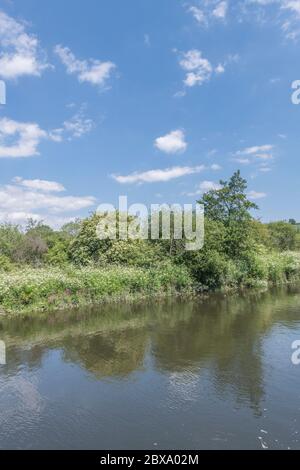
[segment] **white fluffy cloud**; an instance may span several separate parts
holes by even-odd
[[[200,195],[204,193],[208,192],[212,190],[217,190],[221,189],[221,185],[218,183],[211,181],[203,181],[197,186],[196,191],[189,193],[187,193],[187,196],[193,196]]]
[[[218,3],[217,4],[213,10],[212,13],[213,16],[220,19],[225,19],[227,14],[228,5],[227,1],[222,1]]]
[[[113,70],[117,67],[114,63],[110,61],[102,62],[99,60],[92,59],[86,60],[78,60],[68,47],[64,47],[60,45],[57,45],[54,50],[62,62],[66,66],[67,73],[76,75],[80,83],[86,82],[100,87],[105,87],[106,83],[109,79]]]
[[[72,134],[70,135],[76,138],[79,138],[88,133],[92,130],[94,126],[94,122],[90,119],[85,117],[80,113],[74,115],[70,120],[64,121],[64,128],[66,132]]]
[[[256,170],[262,173],[269,173],[272,169],[272,163],[274,159],[273,153],[274,149],[274,145],[268,144],[264,144],[264,145],[248,147],[244,149],[237,151],[234,155],[233,161],[237,162],[238,164],[245,165],[254,165],[256,168]],[[253,198],[259,199],[259,196],[255,197],[255,193]]]
[[[232,11],[231,20],[237,18],[240,23],[243,19],[260,22],[260,24],[271,23],[275,26],[279,26],[286,38],[296,40],[300,35],[300,0],[220,0],[197,0],[197,6],[195,1],[187,6],[187,11],[192,14],[197,23],[203,27],[208,27],[218,21],[224,22],[229,16],[230,6]]]
[[[252,161],[248,158],[247,158],[241,157],[243,158],[235,158],[234,161],[240,164],[245,165],[249,165],[251,162]]]
[[[190,12],[199,25],[207,27],[209,23],[215,20],[224,21],[226,18],[228,10],[228,1],[226,0],[221,1],[217,0],[212,0],[208,2],[207,0],[202,0],[198,6],[194,5],[190,5],[188,8],[188,12]]]
[[[65,189],[63,185],[59,183],[52,181],[37,179],[32,180],[24,179],[20,177],[14,177],[13,182],[28,189],[38,190],[46,192],[61,192],[65,191]]]
[[[86,117],[82,109],[80,111],[73,115],[70,119],[66,120],[60,128],[54,129],[49,133],[50,138],[54,141],[59,142],[63,141],[64,139],[71,140],[74,138],[79,138],[92,131],[95,125],[92,119]]]
[[[38,147],[43,140],[51,140],[55,142],[61,142],[66,139],[71,140],[74,138],[78,138],[91,131],[94,126],[94,122],[90,119],[84,116],[83,112],[80,111],[71,118],[63,123],[62,127],[48,131],[42,130],[37,123],[29,122],[19,122],[5,117],[0,119],[0,158],[22,158],[35,156],[39,155]]]
[[[237,152],[237,154],[242,155],[253,155],[261,153],[263,153],[271,151],[274,147],[273,145],[269,144],[264,144],[266,145],[248,147],[244,149]]]
[[[198,23],[202,25],[207,25],[207,18],[203,10],[200,8],[196,6],[189,6],[188,10],[193,16]]]
[[[0,58],[0,76],[6,80],[13,79],[23,76],[40,76],[43,71],[49,66],[45,58],[45,54],[41,51],[38,39],[33,35],[27,33],[24,25],[0,10],[0,45],[1,49]]]
[[[170,154],[180,153],[186,151],[188,145],[185,140],[185,135],[184,131],[180,130],[172,131],[166,135],[158,138],[155,141],[155,147],[161,151]]]
[[[41,140],[47,138],[47,132],[41,129],[37,123],[27,123],[19,122],[6,118],[2,118],[0,121],[0,158],[13,158],[28,157],[38,155],[38,146]]]
[[[254,12],[260,11],[264,13],[264,21],[273,22],[275,26],[279,25],[282,31],[287,39],[297,39],[300,34],[300,0],[249,0],[245,6],[249,8],[244,8],[244,12],[249,19],[249,15],[254,9]],[[259,14],[256,18],[260,18]]]
[[[223,64],[217,64],[219,65],[215,68],[215,72],[218,74],[221,74],[225,72],[225,68]]]
[[[193,167],[186,166],[182,167],[178,166],[170,168],[164,169],[159,169],[151,170],[144,172],[135,172],[126,176],[116,175],[111,176],[118,182],[122,184],[142,183],[146,183],[165,182],[188,175],[199,173],[205,169],[204,164],[199,166]]]
[[[212,181],[204,181],[200,183],[199,188],[202,192],[207,192],[213,190],[217,190],[221,189],[221,185]]]
[[[151,170],[144,172],[135,172],[131,174],[125,176],[117,175],[112,175],[113,179],[122,184],[142,183],[146,183],[165,182],[185,176],[199,173],[205,170],[211,170],[215,171],[221,169],[220,165],[213,164],[208,167],[204,165],[200,165],[192,167],[188,166],[179,166],[163,169],[159,169]]]
[[[268,195],[267,194],[263,192],[258,192],[253,190],[248,193],[248,197],[253,200],[256,200],[264,198]]]
[[[244,149],[237,151],[233,160],[243,165],[259,164],[259,171],[266,172],[272,171],[270,167],[266,170],[262,168],[267,168],[267,164],[273,160],[273,155],[274,145],[268,144],[264,144],[264,145],[248,147]]]
[[[213,66],[210,61],[203,56],[201,51],[197,49],[193,49],[186,52],[180,54],[179,65],[186,73],[183,84],[187,87],[192,87],[196,85],[201,85],[205,82],[207,82],[211,79],[213,75],[220,75],[224,73],[228,65],[238,62],[239,58],[238,54],[230,54],[226,56],[222,63],[217,63],[219,65]],[[184,96],[185,92],[180,92],[175,95],[178,96]]]
[[[58,225],[72,218],[68,213],[73,213],[90,207],[96,204],[95,198],[91,196],[80,197],[72,196],[62,196],[55,193],[66,190],[61,184],[56,182],[38,179],[34,180],[27,180],[20,177],[15,177],[11,184],[0,186],[0,221],[4,221],[16,223],[24,223],[28,218],[32,218],[36,220],[45,220],[54,225]]]
[[[187,72],[184,81],[185,86],[190,87],[197,85],[202,85],[206,81],[210,79],[212,74],[213,68],[211,64],[207,59],[202,56],[202,52],[196,49],[194,49],[182,54],[182,58],[180,59],[179,63],[182,69]]]
[[[210,170],[217,171],[218,171],[222,169],[222,167],[218,164],[212,164],[210,168],[212,169]]]

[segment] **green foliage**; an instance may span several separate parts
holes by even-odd
[[[202,198],[199,202],[204,205],[206,217],[207,217],[211,220],[222,222],[226,226],[230,225],[233,222],[237,222],[242,223],[251,219],[251,216],[249,212],[252,209],[258,209],[257,205],[248,200],[246,193],[247,187],[247,182],[241,176],[240,171],[236,171],[229,181],[220,181],[221,188],[217,190],[211,190],[204,194]]]
[[[112,264],[145,267],[150,267],[159,264],[162,258],[162,248],[159,244],[155,245],[143,240],[132,240],[124,241],[120,240],[113,243],[106,253],[105,257],[107,264]]]
[[[205,194],[199,202],[205,205],[205,244],[201,250],[186,251],[185,240],[174,240],[174,213],[171,214],[170,240],[122,240],[118,238],[119,225],[117,218],[115,226],[116,239],[99,239],[96,228],[104,215],[93,214],[85,219],[66,224],[59,230],[55,230],[41,222],[29,220],[25,230],[10,224],[0,224],[0,308],[7,310],[18,310],[77,305],[101,301],[111,298],[121,298],[187,291],[198,291],[256,286],[287,282],[300,277],[300,254],[293,251],[300,250],[300,230],[294,220],[264,224],[252,217],[251,210],[258,207],[247,199],[247,183],[237,171],[228,181],[220,181],[220,189],[212,190]],[[134,219],[129,216],[128,223]]]
[[[94,214],[82,221],[79,232],[71,241],[68,252],[70,259],[74,264],[84,266],[94,263],[103,264],[104,262],[105,254],[112,245],[112,241],[108,239],[104,240],[99,239],[96,232],[97,226],[100,221],[100,215]]]
[[[58,240],[52,247],[48,249],[44,256],[44,262],[51,265],[56,266],[62,266],[68,263],[69,262],[68,251],[68,242],[64,240]]]
[[[229,181],[220,181],[220,189],[215,190],[211,190],[204,194],[202,199],[198,202],[204,205],[205,215],[208,219],[223,224],[225,234],[225,243],[224,248],[225,254],[232,257],[236,257],[247,250],[251,249],[252,241],[250,230],[252,219],[250,212],[253,209],[258,209],[257,205],[248,200],[246,193],[247,187],[247,182],[241,176],[239,170],[233,174]]]
[[[13,269],[13,265],[11,262],[9,257],[3,254],[0,254],[0,272],[7,272],[12,270]]]
[[[69,238],[69,239],[78,235],[80,231],[81,225],[81,220],[79,219],[74,220],[76,221],[72,221],[67,223],[63,225],[61,229],[61,233],[67,238]]]
[[[168,263],[162,267],[149,269],[123,267],[107,268],[77,268],[71,267],[63,269],[59,268],[34,269],[28,268],[10,273],[0,274],[0,307],[7,312],[20,312],[46,309],[50,307],[55,308],[62,308],[95,303],[111,299],[115,300],[153,295],[157,296],[188,291],[191,287],[191,279],[189,273],[184,267],[172,266]]]
[[[268,224],[268,229],[270,234],[270,238],[272,247],[280,251],[289,250],[294,250],[296,246],[297,236],[297,231],[294,225],[283,221],[278,221],[280,222],[275,222]]]
[[[19,227],[14,225],[8,224],[4,224],[0,226],[0,254],[5,256],[9,258],[12,262],[16,261],[17,255],[17,251],[22,243],[23,236],[19,229]]]

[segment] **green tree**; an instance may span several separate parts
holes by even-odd
[[[252,218],[250,211],[254,209],[258,209],[257,205],[249,200],[247,196],[247,181],[241,177],[240,171],[236,171],[228,181],[220,181],[220,189],[211,190],[204,194],[198,202],[204,205],[205,213],[205,217],[211,220],[222,223],[226,232],[225,253],[231,256],[238,256],[245,251],[249,250],[253,241],[249,230]]]
[[[248,221],[252,219],[250,212],[253,209],[258,209],[257,205],[249,200],[246,193],[247,187],[247,181],[241,177],[240,171],[236,171],[230,179],[229,181],[220,181],[220,189],[211,190],[205,193],[199,203],[203,203],[205,210],[205,214],[209,219],[221,222],[227,226],[234,222],[241,222]]]
[[[73,221],[67,223],[62,226],[60,232],[70,238],[72,238],[78,235],[80,231],[81,227],[81,223],[82,223],[81,219],[77,219]]]
[[[77,234],[72,240],[69,247],[68,252],[71,261],[78,265],[86,265],[93,263],[103,264],[105,261],[107,251],[111,248],[113,241],[109,239],[100,240],[97,234],[97,226],[101,220],[101,216],[95,213],[82,221],[79,232]]]
[[[270,235],[271,241],[271,245],[276,249],[280,251],[288,250],[292,250],[296,248],[297,234],[297,230],[294,225],[291,224],[284,221],[280,221],[278,222],[273,222],[268,224],[268,228]]]
[[[0,254],[4,256],[13,262],[17,261],[17,253],[19,248],[22,244],[24,237],[20,230],[18,226],[11,224],[5,224],[0,225]]]

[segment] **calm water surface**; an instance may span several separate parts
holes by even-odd
[[[7,364],[0,366],[0,449],[117,449],[249,449],[300,449],[300,366],[293,365],[291,343],[300,339],[300,287],[290,287],[261,293],[255,292],[229,297],[213,296],[205,300],[189,302],[176,300],[135,305],[104,306],[89,310],[51,314],[48,318],[6,320],[0,317],[0,339],[6,343]]]

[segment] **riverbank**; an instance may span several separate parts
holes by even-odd
[[[96,267],[76,268],[69,265],[63,268],[34,268],[28,267],[0,273],[0,313],[10,315],[24,313],[50,310],[51,311],[97,304],[105,302],[122,302],[145,298],[161,298],[173,295],[183,295],[190,296],[209,290],[207,286],[198,284],[186,266],[169,263],[165,263],[149,269],[142,268],[118,266],[107,268]],[[280,285],[300,278],[300,254],[293,252],[258,254],[251,260],[228,261],[225,267],[219,289],[224,290],[231,290],[243,287],[266,287],[270,285]]]
[[[117,267],[107,268],[77,268],[70,266],[63,268],[44,268],[38,269],[28,268],[0,274],[0,309],[3,314],[13,314],[47,310],[54,310],[98,304],[103,302],[132,300],[144,297],[170,295],[182,292],[192,292],[192,281],[186,268],[169,265],[165,265],[158,268],[149,269]]]

